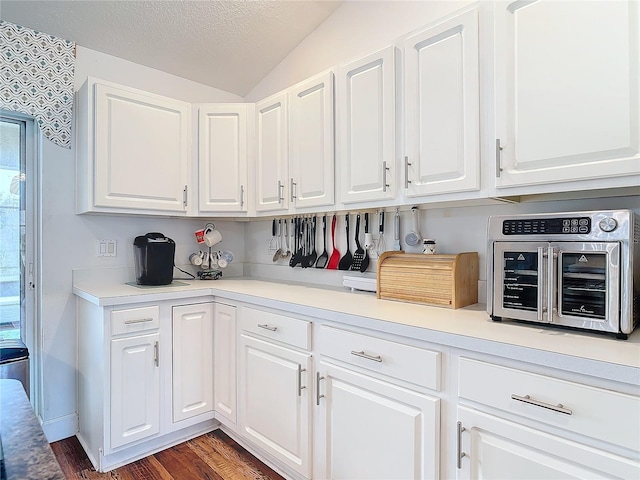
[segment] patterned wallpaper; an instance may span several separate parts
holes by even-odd
[[[76,46],[73,42],[42,33],[4,21],[0,21],[0,44],[1,48],[0,73],[0,108],[29,115],[35,118],[44,136],[55,144],[65,148],[71,149],[71,135],[75,58],[74,51]]]

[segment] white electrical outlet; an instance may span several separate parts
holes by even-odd
[[[117,256],[117,240],[96,240],[96,256],[101,257],[113,257]]]

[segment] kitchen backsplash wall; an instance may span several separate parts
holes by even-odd
[[[431,238],[436,240],[437,253],[456,253],[468,251],[477,251],[479,255],[480,302],[484,303],[484,285],[486,281],[486,235],[488,216],[495,215],[529,213],[547,213],[587,210],[620,209],[632,209],[640,216],[640,196],[621,196],[578,200],[546,201],[513,204],[507,203],[488,206],[470,206],[419,210],[418,220],[419,232],[423,238]],[[341,285],[343,275],[363,275],[358,272],[330,271],[315,269],[289,268],[288,260],[273,262],[273,251],[270,247],[271,235],[271,219],[251,222],[246,225],[245,240],[245,273],[249,272],[255,276],[336,286]],[[406,208],[400,211],[401,221],[400,237],[402,249],[409,253],[422,253],[422,246],[413,247],[407,246],[404,241],[404,236],[412,226],[411,212]],[[393,221],[394,209],[385,211],[385,226],[384,237],[387,250],[392,250],[394,241]],[[336,231],[336,245],[342,256],[346,250],[346,241],[344,213],[339,213]],[[355,227],[355,213],[351,212],[350,239],[351,253],[355,251],[354,235]],[[377,232],[377,217],[375,210],[371,210],[370,226],[372,231]],[[366,275],[374,276],[376,271],[376,259],[374,254]],[[315,250],[322,250],[322,235],[319,229]],[[361,244],[364,238],[363,229],[361,225]],[[329,218],[335,212],[328,212]],[[330,235],[328,226],[328,237],[330,245]]]

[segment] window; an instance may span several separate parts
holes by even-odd
[[[0,342],[7,340],[25,339],[25,327],[26,289],[25,278],[27,261],[26,240],[26,200],[25,189],[26,167],[26,121],[3,116],[0,120],[0,283]]]

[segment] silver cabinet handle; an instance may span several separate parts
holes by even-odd
[[[300,397],[302,394],[302,390],[306,388],[306,386],[302,386],[302,372],[306,372],[306,368],[304,370],[300,364],[298,365],[297,386],[298,396]]]
[[[278,185],[278,203],[282,203],[284,202],[284,198],[283,193],[284,186],[280,180],[279,179],[277,183]]]
[[[462,469],[462,458],[467,455],[462,451],[462,433],[466,430],[462,425],[462,423],[458,421],[457,424],[457,469]]]
[[[385,193],[390,186],[387,182],[387,173],[390,169],[391,168],[387,167],[387,162],[383,160],[382,165],[382,171],[383,175],[382,182],[382,191]]]
[[[188,204],[188,187],[186,184],[183,190],[183,206],[186,208]]]
[[[298,197],[295,194],[295,188],[297,185],[297,183],[295,183],[293,178],[291,178],[290,181],[290,197],[292,201]]]
[[[240,206],[243,207],[244,205],[244,195],[245,191],[244,189],[244,185],[240,185]]]
[[[351,351],[351,354],[359,357],[378,362],[382,362],[382,360],[381,356],[374,356],[367,354],[363,351]]]
[[[275,332],[276,330],[277,332],[277,326],[271,326],[267,324],[258,324],[257,326],[264,329]]]
[[[406,190],[409,186],[409,185],[411,182],[409,179],[409,166],[413,165],[409,162],[408,157],[409,156],[405,156],[405,186]]]
[[[159,343],[157,340],[154,344],[154,363],[157,368],[159,365]]]
[[[547,277],[545,273],[547,267],[545,260],[547,256],[547,252],[546,247],[538,247],[537,250],[539,270],[538,268],[537,291],[537,319],[540,323],[544,321],[544,314],[546,313],[545,294],[546,296],[545,288]]]
[[[561,413],[568,415],[572,415],[572,410],[566,408],[561,404],[554,405],[543,402],[533,399],[529,395],[521,396],[513,394],[510,397],[514,400],[529,404]]]
[[[502,169],[501,164],[501,151],[504,149],[502,148],[500,139],[496,139],[496,170],[495,172],[496,178],[500,178]]]
[[[552,323],[554,319],[554,315],[556,306],[561,304],[562,291],[558,289],[558,299],[554,296],[553,292],[556,291],[556,286],[554,274],[554,262],[557,262],[560,270],[562,269],[561,262],[557,260],[559,255],[554,251],[554,247],[548,247],[547,272],[547,293],[546,295],[548,304],[547,307],[547,322]]]
[[[124,321],[124,324],[134,324],[147,322],[155,320],[154,319],[150,317],[146,317],[148,318],[144,318],[127,320]]]
[[[320,381],[324,379],[326,377],[321,376],[320,372],[316,372],[316,405],[319,406],[320,404],[320,399],[325,397],[325,395],[321,395],[320,392]]]

